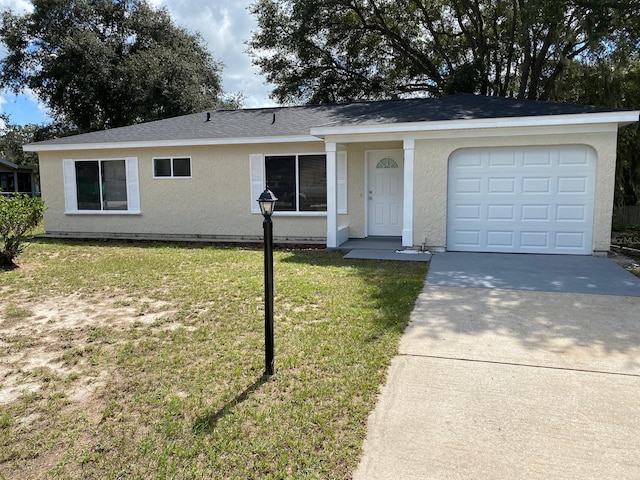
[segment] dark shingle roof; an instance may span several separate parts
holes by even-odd
[[[342,104],[263,108],[238,110],[220,110],[212,112],[208,121],[206,112],[194,114],[40,142],[32,145],[64,145],[218,139],[308,136],[312,127],[333,126],[380,125],[385,124],[523,117],[613,112],[619,110],[601,107],[480,96],[468,94],[459,94],[441,98],[423,98]]]
[[[0,165],[16,170],[34,170],[34,167],[32,166],[19,165],[2,158],[0,158]]]

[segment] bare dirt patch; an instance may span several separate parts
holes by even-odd
[[[169,329],[175,327],[171,319],[175,311],[168,302],[141,298],[134,299],[112,293],[105,293],[101,295],[86,295],[56,296],[37,301],[14,302],[0,307],[0,349],[4,352],[0,359],[0,405],[12,402],[25,393],[35,393],[46,383],[54,379],[65,380],[67,400],[78,402],[88,401],[98,388],[102,385],[109,372],[100,369],[96,357],[101,350],[113,344],[114,334],[126,331],[136,326],[152,326]]]

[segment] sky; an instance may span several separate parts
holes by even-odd
[[[245,43],[250,37],[252,31],[256,29],[256,21],[247,9],[253,0],[210,0],[206,2],[202,0],[148,0],[150,4],[167,9],[176,25],[186,28],[191,33],[199,32],[216,60],[223,63],[222,79],[224,91],[231,94],[242,92],[245,98],[243,103],[245,108],[253,108],[276,105],[269,98],[270,87],[252,64],[249,55],[244,51],[248,48]],[[24,125],[30,123],[44,123],[48,121],[45,107],[39,104],[34,95],[29,92],[16,96],[6,92],[0,92],[0,111],[9,115],[11,123]],[[16,13],[25,11],[30,8],[30,2],[23,0],[0,0],[0,11],[10,9]],[[0,56],[4,54],[0,49]]]

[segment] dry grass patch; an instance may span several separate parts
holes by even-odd
[[[425,275],[425,265],[378,262],[345,262],[338,253],[321,251],[277,251],[275,257],[275,298],[276,376],[263,379],[262,251],[237,248],[141,244],[41,242],[31,245],[22,258],[23,268],[0,274],[3,303],[0,313],[0,478],[348,478],[358,462],[367,418]]]

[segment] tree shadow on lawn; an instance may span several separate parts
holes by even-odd
[[[0,264],[0,272],[4,271],[8,272],[19,268],[19,265],[16,264],[12,262],[7,264],[5,263]]]

